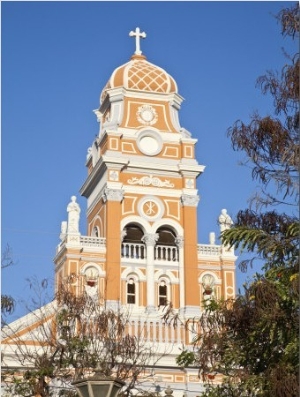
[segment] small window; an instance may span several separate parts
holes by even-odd
[[[159,286],[159,306],[165,306],[167,303],[167,287],[164,281],[162,281]]]
[[[128,280],[127,287],[127,304],[135,304],[136,298],[136,290],[134,280],[132,278]]]

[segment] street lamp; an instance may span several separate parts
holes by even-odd
[[[116,397],[118,393],[125,383],[122,380],[104,376],[96,372],[96,374],[89,378],[77,380],[71,383],[75,386],[80,397]]]

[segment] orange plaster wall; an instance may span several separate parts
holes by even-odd
[[[146,291],[147,293],[146,288],[146,284],[145,282],[141,282],[140,284],[140,288],[141,304],[142,306],[146,306]]]
[[[124,98],[124,115],[120,127],[127,128],[134,128],[147,127],[138,121],[137,114],[139,107],[145,105],[151,105],[156,112],[157,116],[157,121],[153,124],[151,126],[160,130],[161,131],[166,131],[177,132],[173,125],[173,124],[169,115],[169,106],[168,102],[155,100],[156,101],[144,99],[141,101],[130,98]]]
[[[69,264],[69,274],[73,274],[71,273],[77,274],[79,273],[78,262],[79,261],[70,261]]]
[[[106,258],[107,290],[107,300],[120,300],[120,280],[121,274],[120,257],[121,253],[120,250],[121,246],[120,231],[121,207],[121,203],[114,201],[107,201],[106,205],[107,211],[107,229],[106,240],[107,254]]]
[[[196,211],[196,207],[185,206],[183,209],[184,214],[183,225],[185,231],[184,242],[184,252],[185,274],[185,295],[186,305],[199,305],[198,284],[197,251],[197,237],[196,222],[197,216]]]
[[[101,237],[105,237],[105,210],[106,206],[103,203],[101,199],[94,208],[93,210],[88,216],[87,223],[88,221],[88,235],[90,236],[92,233],[92,228],[95,226],[99,226],[100,230],[100,235]],[[95,219],[98,215],[101,219],[101,223],[99,220]]]
[[[175,308],[179,308],[179,285],[173,285],[172,288],[172,294],[171,298],[172,302],[173,303]]]

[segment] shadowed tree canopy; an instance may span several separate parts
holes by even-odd
[[[258,78],[257,83],[263,94],[270,94],[273,100],[274,110],[272,115],[262,116],[256,111],[247,123],[240,120],[236,121],[228,131],[233,149],[244,152],[246,156],[245,163],[252,168],[252,178],[259,182],[260,189],[250,202],[250,207],[238,212],[233,227],[223,232],[221,237],[223,243],[248,253],[251,258],[240,263],[241,268],[245,270],[258,260],[263,264],[261,272],[255,274],[251,281],[244,285],[244,293],[229,301],[212,301],[206,308],[197,325],[201,329],[195,342],[193,351],[184,350],[177,360],[180,366],[195,366],[199,368],[199,374],[207,384],[206,397],[250,397],[254,396],[273,397],[295,397],[299,395],[299,230],[298,208],[299,195],[299,53],[290,56],[286,54],[287,62],[280,72],[267,71],[265,75]],[[292,40],[299,39],[299,9],[296,3],[292,7],[284,9],[277,16],[284,37]],[[221,383],[217,386],[210,383],[218,376]]]

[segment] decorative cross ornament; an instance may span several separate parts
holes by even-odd
[[[130,31],[129,36],[131,37],[135,36],[136,48],[135,54],[137,55],[141,55],[142,53],[142,51],[140,49],[140,38],[146,38],[146,33],[139,30],[141,29],[137,27],[135,31]]]

